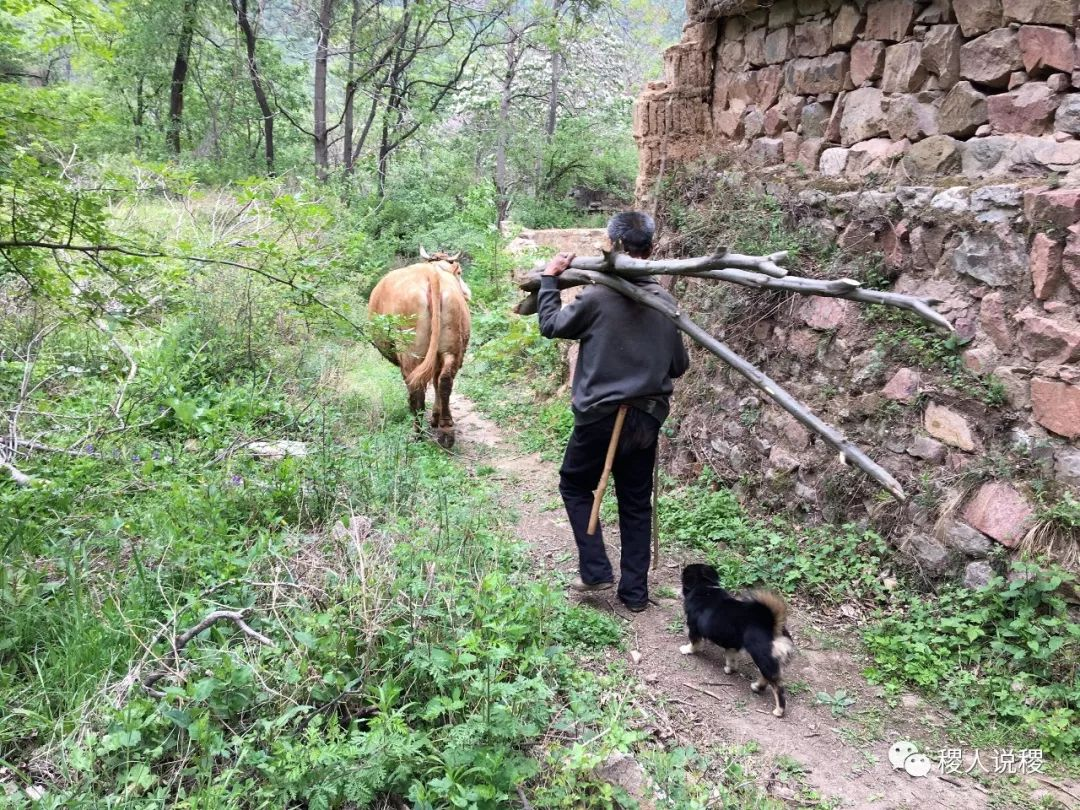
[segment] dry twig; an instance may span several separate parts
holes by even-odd
[[[230,621],[245,635],[266,646],[275,646],[272,640],[251,628],[245,621],[246,609],[238,611],[232,610],[216,610],[209,613],[196,625],[183,633],[174,641],[171,652],[163,659],[163,668],[154,671],[143,677],[141,683],[144,689],[154,697],[164,697],[164,693],[153,688],[156,683],[170,674],[170,668],[174,666],[184,648],[195,637],[219,621],[224,620]]]

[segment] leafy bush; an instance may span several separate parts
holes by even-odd
[[[1017,562],[1010,582],[998,578],[978,591],[949,586],[931,599],[912,594],[897,614],[884,616],[865,635],[876,664],[867,672],[872,680],[896,687],[907,682],[942,695],[959,718],[994,739],[1017,742],[1017,734],[1055,756],[1074,755],[1080,745],[1080,686],[1076,679],[1075,663],[1080,655],[1080,624],[1071,615],[1058,589],[1076,584],[1075,578],[1062,571]]]

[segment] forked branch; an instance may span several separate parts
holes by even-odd
[[[631,258],[622,254],[607,253],[602,257],[575,258],[570,268],[558,277],[559,289],[592,284],[601,284],[662,313],[679,329],[722,360],[796,419],[836,449],[842,463],[852,462],[898,500],[904,501],[906,497],[900,485],[890,474],[844,437],[840,431],[823,421],[767,375],[710,334],[667,301],[627,279],[657,274],[682,275],[728,281],[742,286],[790,291],[801,294],[845,298],[865,303],[881,304],[909,310],[939,328],[952,331],[952,325],[932,308],[934,301],[895,293],[863,289],[859,282],[851,279],[817,280],[785,275],[778,265],[787,255],[782,253],[759,257],[719,252],[711,256],[685,260],[651,261]],[[535,313],[540,282],[539,275],[533,274],[520,283],[520,288],[531,294],[517,306],[517,312],[526,315]],[[747,271],[747,266],[761,272]]]
[[[144,676],[141,682],[144,689],[154,697],[164,697],[164,693],[154,688],[155,684],[163,678],[169,675],[187,644],[198,635],[221,620],[231,621],[243,634],[266,646],[275,646],[272,640],[253,629],[245,622],[246,609],[241,611],[227,610],[216,610],[209,613],[197,624],[179,636],[174,642],[171,650],[162,661],[162,667]]]

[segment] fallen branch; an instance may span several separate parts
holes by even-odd
[[[224,620],[231,621],[245,635],[263,645],[273,647],[275,643],[249,626],[244,619],[247,609],[238,611],[230,610],[215,610],[206,615],[198,624],[186,631],[174,641],[171,652],[162,660],[164,668],[156,670],[145,676],[140,683],[151,696],[160,698],[165,696],[163,692],[153,688],[156,683],[170,674],[170,667],[174,666],[184,648],[195,637],[219,621]]]
[[[9,462],[5,460],[0,460],[0,469],[6,470],[14,482],[21,487],[26,487],[30,486],[34,483],[34,479],[21,471]]]
[[[777,383],[683,314],[664,299],[619,276],[608,273],[572,269],[564,272],[559,278],[566,277],[571,284],[601,284],[662,313],[672,321],[676,327],[723,360],[743,377],[803,424],[839,451],[842,464],[850,461],[876,481],[899,501],[904,501],[906,497],[898,482],[887,472],[846,439],[839,431],[821,420]]]
[[[728,702],[721,696],[709,690],[695,686],[687,682],[683,682],[683,686],[706,695],[727,706]]]

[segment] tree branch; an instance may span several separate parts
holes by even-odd
[[[195,637],[219,621],[224,620],[230,621],[245,635],[263,645],[272,647],[276,646],[272,640],[254,630],[245,622],[246,609],[241,611],[225,610],[215,610],[205,616],[198,624],[186,631],[174,641],[171,652],[163,659],[163,666],[168,667],[173,666],[188,643]],[[164,697],[164,693],[153,688],[156,683],[171,673],[168,669],[159,669],[146,675],[141,682],[144,689],[154,697]]]
[[[746,256],[719,251],[712,256],[683,260],[647,261],[615,253],[605,253],[603,257],[575,257],[570,269],[558,277],[559,288],[599,283],[664,314],[679,329],[722,360],[796,419],[839,451],[841,463],[852,462],[898,500],[903,502],[906,497],[898,482],[886,471],[845,438],[839,431],[821,420],[773,380],[662,298],[648,292],[626,279],[655,274],[685,275],[729,281],[746,286],[792,291],[800,294],[848,298],[866,303],[882,304],[909,309],[937,326],[952,330],[951,324],[932,309],[932,301],[899,294],[861,289],[857,281],[850,279],[822,281],[797,277],[778,277],[744,271],[741,267],[755,267],[784,272],[777,266],[787,255],[779,253],[764,257]],[[516,309],[521,314],[534,314],[540,281],[539,274],[532,274],[518,285],[530,294]]]

